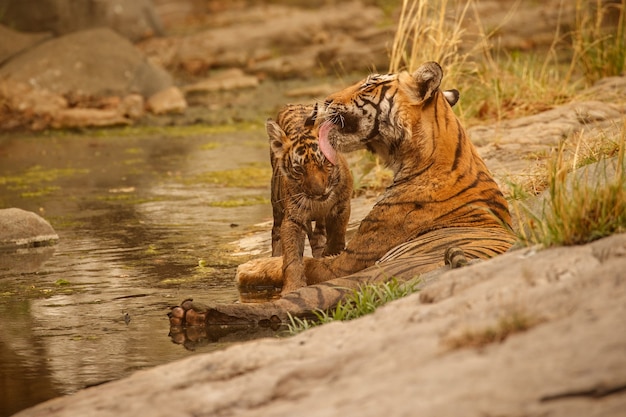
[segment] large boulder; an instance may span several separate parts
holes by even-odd
[[[135,41],[162,32],[160,21],[155,11],[151,0],[115,0],[111,1],[91,0],[1,0],[0,4],[2,12],[0,16],[0,22],[22,31],[50,31],[57,35],[61,35],[80,30],[97,27],[109,27],[128,39]]]
[[[13,30],[5,26],[0,24],[0,65],[18,53],[31,47],[45,40],[49,39],[52,35],[49,33],[24,33]]]
[[[0,79],[4,79],[26,83],[35,88],[44,88],[54,93],[76,96],[107,96],[111,95],[124,96],[131,93],[139,93],[147,97],[172,85],[172,78],[166,71],[150,63],[129,41],[110,29],[98,28],[73,33],[41,43],[12,59],[0,68]]]

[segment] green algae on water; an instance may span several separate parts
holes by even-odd
[[[208,203],[209,206],[214,207],[230,208],[235,207],[240,207],[258,205],[270,204],[270,200],[266,197],[262,196],[253,196],[251,197],[238,198],[234,199],[222,200]]]
[[[228,170],[204,172],[189,179],[184,179],[183,182],[187,184],[201,183],[212,184],[226,187],[237,188],[259,188],[269,186],[272,173],[271,167],[259,164],[249,164],[248,166],[236,169]]]

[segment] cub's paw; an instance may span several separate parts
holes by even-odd
[[[238,266],[236,274],[236,282],[239,288],[262,287],[280,287],[283,285],[282,262],[282,257],[271,257],[252,260]]]
[[[284,282],[281,293],[281,296],[290,293],[299,289],[306,286],[306,280],[304,276],[304,269],[302,265],[296,263],[292,263],[283,271]]]
[[[283,296],[287,294],[295,291],[306,286],[306,284],[304,280],[293,282],[286,281],[281,291],[281,296]]]

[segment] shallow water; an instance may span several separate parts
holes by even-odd
[[[218,129],[202,128],[126,129],[71,134],[54,132],[36,135],[5,135],[0,138],[0,208],[16,207],[39,213],[51,223],[61,238],[56,246],[0,255],[0,416],[8,415],[39,402],[128,375],[134,371],[194,354],[221,348],[227,341],[217,340],[191,352],[169,339],[168,309],[190,295],[203,302],[232,302],[239,298],[233,282],[235,267],[246,258],[235,256],[231,243],[257,229],[259,223],[270,221],[268,151],[263,130],[260,126]]]

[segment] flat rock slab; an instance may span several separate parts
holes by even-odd
[[[44,246],[56,242],[59,238],[57,234],[52,227],[46,220],[34,213],[16,208],[10,208],[6,209],[0,209],[0,250],[24,247]]]
[[[222,351],[197,356],[136,373],[127,378],[43,403],[15,415],[20,416],[168,416],[175,415],[264,416],[378,416],[382,415],[467,416],[503,415],[510,416],[622,416],[626,405],[626,334],[623,330],[626,313],[626,234],[619,234],[582,246],[537,251],[532,248],[510,252],[491,260],[446,273],[418,293],[382,307],[373,314],[354,321],[329,324],[287,339],[263,339],[232,346]]]

